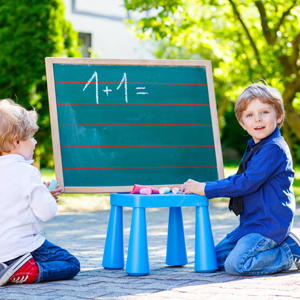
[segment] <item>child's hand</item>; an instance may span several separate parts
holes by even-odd
[[[58,183],[56,187],[54,190],[51,190],[49,191],[51,194],[56,200],[57,203],[58,201],[58,197],[61,193],[62,191],[62,187],[61,189]],[[43,182],[44,186],[45,185],[48,189],[50,185],[50,182]]]
[[[204,191],[206,183],[194,181],[190,179],[184,183],[181,188],[183,194],[192,193],[197,194],[203,196],[205,196],[205,192]]]
[[[50,184],[49,180],[46,184],[46,182],[43,182],[43,183],[47,188],[48,189],[50,185]]]
[[[56,187],[56,189],[50,191],[51,195],[56,199],[56,202],[58,202],[58,197],[61,193],[63,189],[61,187],[60,189],[59,183]]]

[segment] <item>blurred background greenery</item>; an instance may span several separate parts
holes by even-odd
[[[299,18],[300,14],[300,5],[295,0],[267,0],[261,1],[239,0],[125,0],[126,6],[132,18],[127,22],[141,39],[157,41],[158,46],[156,52],[157,58],[174,59],[203,59],[212,61],[216,97],[222,143],[222,149],[225,162],[234,160],[244,152],[246,142],[249,138],[238,124],[235,118],[233,109],[235,100],[247,85],[262,79],[270,85],[279,89],[283,96],[285,104],[286,118],[282,132],[291,150],[295,162],[300,163],[300,62],[299,58],[300,28]]]
[[[296,168],[295,192],[299,201],[300,171],[300,61],[299,56],[300,34],[300,5],[294,0],[266,0],[262,1],[238,0],[123,0],[130,17],[127,21],[128,26],[140,39],[152,41],[156,48],[155,53],[157,59],[211,60],[212,64],[222,146],[226,175],[235,173],[249,137],[239,125],[234,115],[234,103],[237,97],[246,86],[261,79],[280,90],[284,97],[286,114],[286,120],[281,131],[292,152]],[[36,167],[43,168],[43,176],[54,177],[53,171],[46,169],[54,166],[44,57],[77,57],[81,55],[79,51],[78,33],[74,30],[71,23],[65,20],[63,0],[32,0],[8,1],[0,0],[0,98],[11,98],[28,109],[34,106],[38,113],[40,129],[35,137],[38,141],[35,156]],[[73,196],[63,196],[63,200]]]
[[[39,118],[38,124],[40,129],[36,134],[36,138],[38,142],[35,152],[35,166],[54,167],[53,156],[47,88],[46,74],[45,69],[45,57],[54,57],[58,56],[73,57],[81,56],[78,50],[78,36],[77,32],[73,30],[71,23],[65,20],[64,15],[64,6],[62,0],[34,0],[8,1],[0,0],[0,43],[1,47],[0,56],[0,99],[6,98],[10,98],[28,109],[36,108]]]

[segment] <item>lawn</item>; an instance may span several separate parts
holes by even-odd
[[[108,209],[110,208],[109,201],[109,194],[62,194],[59,199],[58,211],[62,212],[75,211],[90,211]],[[296,201],[300,205],[300,165],[295,166],[295,167],[295,180],[293,185]],[[51,181],[55,176],[54,170],[48,169],[42,169],[41,172],[43,181]],[[225,166],[224,170],[225,172],[225,176],[227,177],[236,173],[239,164],[229,164]],[[222,198],[220,199],[214,199],[214,201],[228,201],[228,198]]]
[[[63,194],[59,196],[58,209],[59,212],[80,211],[80,212],[91,211],[110,209],[109,198],[109,194]],[[43,181],[50,181],[55,178],[55,174],[54,170],[48,169],[42,169],[41,172]]]

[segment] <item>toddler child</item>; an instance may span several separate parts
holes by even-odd
[[[234,211],[236,215],[240,215],[240,224],[235,230],[227,235],[216,247],[216,251],[219,269],[224,270],[233,275],[258,275],[269,274],[287,270],[295,263],[300,270],[300,241],[291,231],[295,208],[295,201],[292,186],[294,175],[291,156],[288,146],[280,134],[279,128],[283,125],[284,115],[283,100],[281,94],[274,88],[261,84],[252,84],[246,88],[238,98],[235,104],[235,114],[240,124],[252,138],[249,142],[237,174],[224,179],[213,182],[198,182],[190,179],[182,185],[183,193],[193,193],[205,196],[209,199],[217,197],[231,197],[229,209]]]
[[[9,99],[0,100],[0,223],[0,286],[10,283],[24,283],[41,282],[55,280],[70,279],[76,276],[80,270],[80,263],[75,257],[65,250],[47,241],[42,235],[42,227],[39,220],[48,221],[55,216],[57,208],[56,199],[62,190],[58,187],[52,191],[48,190],[49,183],[43,184],[39,170],[31,165],[36,142],[34,135],[38,129],[37,122],[37,112],[29,111]]]

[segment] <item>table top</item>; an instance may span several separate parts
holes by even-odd
[[[171,192],[167,194],[155,194],[147,195],[124,193],[112,193],[110,196],[110,205],[129,207],[173,207],[196,206],[209,206],[209,201],[205,196],[201,196],[193,194],[174,194]]]

